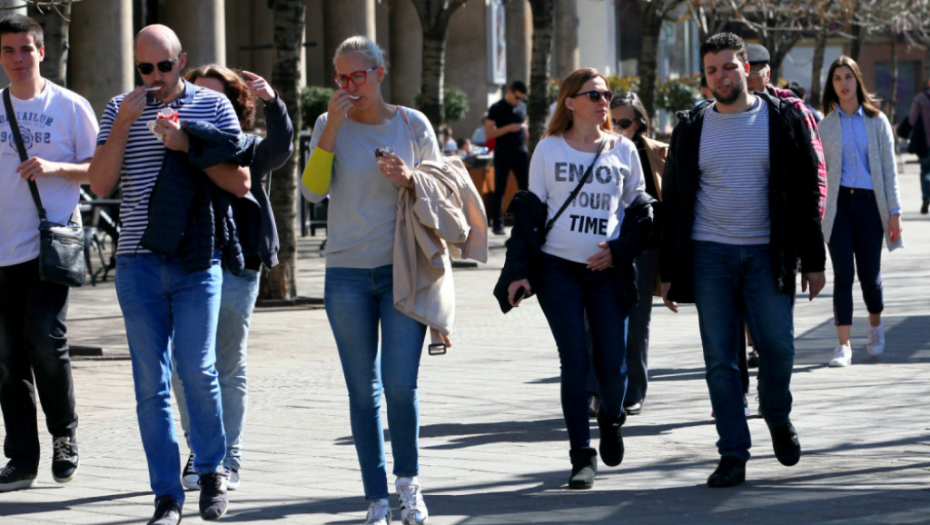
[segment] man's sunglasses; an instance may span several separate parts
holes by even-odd
[[[634,121],[628,118],[621,119],[612,119],[613,125],[622,129],[627,129],[632,125]]]
[[[336,75],[333,79],[337,86],[341,89],[347,88],[350,81],[358,87],[364,84],[367,80],[367,74],[379,68],[381,66],[375,66],[368,69],[355,71],[347,75]]]
[[[179,56],[174,59],[161,61],[154,65],[150,63],[139,63],[135,65],[140,74],[144,75],[148,75],[153,73],[156,67],[157,67],[160,72],[164,73],[168,73],[172,71],[174,67],[174,64],[178,62]]]
[[[592,91],[581,92],[571,96],[573,98],[586,95],[591,102],[596,102],[602,97],[606,102],[610,102],[614,94],[610,91],[604,91],[590,90]]]

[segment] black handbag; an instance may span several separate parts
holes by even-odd
[[[29,187],[38,212],[40,223],[39,227],[40,233],[39,271],[41,280],[71,287],[83,286],[85,279],[84,236],[83,228],[76,225],[76,208],[68,224],[62,225],[48,221],[46,211],[42,205],[36,182],[30,179]],[[10,97],[9,87],[3,93],[5,109],[11,126],[11,130],[21,161],[25,162],[28,158]]]

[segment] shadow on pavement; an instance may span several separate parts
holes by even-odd
[[[867,317],[858,317],[853,319],[851,342],[853,349],[853,365],[930,363],[930,316],[908,316],[906,317],[883,317],[886,346],[885,352],[877,358],[870,357],[865,351],[868,329]],[[795,365],[825,365],[832,357],[833,350],[837,343],[836,329],[832,318],[795,338],[796,355]]]

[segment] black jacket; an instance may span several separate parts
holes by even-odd
[[[809,133],[792,103],[763,93],[754,93],[766,102],[769,115],[770,174],[769,183],[769,210],[771,226],[770,239],[774,277],[782,293],[794,293],[799,257],[805,273],[822,272],[825,266],[825,252],[819,212],[818,159],[811,145]],[[705,109],[710,105],[706,104],[679,114],[680,121],[673,133],[662,181],[663,198],[662,239],[660,273],[662,281],[671,283],[668,300],[685,303],[694,303],[693,274],[693,247],[692,236],[696,195],[700,184],[699,151]],[[733,137],[734,171],[740,170],[739,137]]]
[[[519,191],[514,197],[508,209],[514,220],[514,226],[508,239],[505,263],[493,292],[503,313],[507,313],[512,307],[509,302],[508,286],[514,281],[527,278],[532,289],[536,289],[539,272],[541,248],[545,241],[543,234],[547,217],[547,207],[530,191]],[[652,236],[653,216],[652,205],[656,200],[644,193],[626,208],[619,237],[608,242],[617,277],[616,288],[621,305],[627,308],[636,304],[638,297],[635,280],[634,260],[648,247]]]

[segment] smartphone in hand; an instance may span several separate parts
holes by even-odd
[[[514,296],[513,307],[518,307],[521,301],[525,298],[526,294],[526,287],[520,286],[516,291]]]

